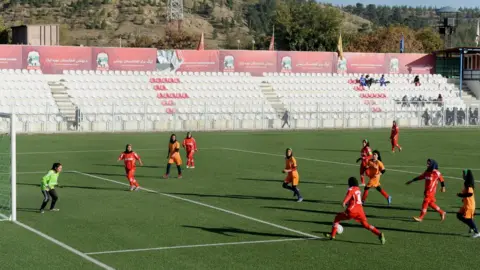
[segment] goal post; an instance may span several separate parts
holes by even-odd
[[[12,113],[6,113],[0,112],[0,220],[8,220],[15,221],[17,220],[16,191],[16,178],[17,174],[16,169],[16,116]]]

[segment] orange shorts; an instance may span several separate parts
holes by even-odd
[[[371,177],[367,184],[367,187],[371,188],[375,188],[379,186],[380,186],[380,177],[373,177],[372,179]]]
[[[292,183],[292,185],[297,186],[299,183],[299,176],[298,172],[291,172],[293,173],[288,173],[288,174],[285,179],[284,182],[288,184]]]
[[[463,218],[469,219],[473,219],[473,218],[475,214],[475,209],[468,209],[464,207],[462,207],[459,211],[458,213],[462,214],[465,217]]]
[[[168,159],[168,164],[172,164],[174,163],[178,166],[182,164],[182,160],[179,153],[177,152],[171,155],[169,161]]]

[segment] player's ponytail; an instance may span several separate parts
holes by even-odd
[[[53,163],[51,170],[54,170],[55,172],[59,172],[57,171],[60,166],[62,166],[62,164],[60,163]]]

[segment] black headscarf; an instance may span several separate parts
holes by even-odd
[[[464,187],[468,189],[470,187],[474,189],[474,185],[475,181],[471,170],[470,169],[466,169],[463,171]]]
[[[435,160],[431,159],[429,159],[428,158],[427,163],[431,163],[430,164],[427,168],[427,171],[432,172],[430,171],[437,170],[438,170],[438,164]]]

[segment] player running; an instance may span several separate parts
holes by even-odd
[[[284,188],[293,191],[294,195],[294,197],[297,196],[297,202],[302,202],[304,198],[300,195],[300,191],[297,187],[299,183],[299,175],[297,169],[297,164],[296,160],[293,156],[293,152],[291,148],[287,148],[286,150],[285,157],[285,169],[281,172],[283,173],[287,173],[287,175],[282,186]],[[291,184],[291,186],[288,185]]]
[[[423,221],[424,216],[426,215],[428,206],[435,210],[439,213],[441,217],[441,221],[444,221],[446,216],[446,212],[441,209],[436,203],[436,198],[435,198],[437,186],[439,181],[441,184],[441,192],[445,192],[446,190],[443,176],[438,170],[438,165],[436,161],[432,159],[427,159],[427,170],[421,175],[411,180],[406,183],[408,185],[416,181],[425,179],[425,185],[424,198],[421,213],[419,217],[413,217],[415,221],[419,222]]]
[[[341,221],[353,219],[358,222],[366,229],[377,235],[382,245],[385,244],[386,240],[384,234],[382,233],[376,228],[368,223],[366,216],[363,209],[361,197],[361,191],[359,188],[358,180],[354,177],[349,177],[348,182],[349,188],[345,197],[343,201],[342,205],[346,210],[337,214],[334,220],[331,233],[326,233],[325,236],[331,240],[335,239],[337,231],[337,228]]]
[[[396,121],[393,121],[393,125],[392,125],[390,138],[392,149],[392,153],[395,153],[395,148],[396,146],[401,153],[402,149],[400,145],[398,144],[399,134],[399,128],[397,125]]]
[[[480,234],[476,225],[474,221],[475,209],[474,183],[474,178],[471,170],[463,170],[464,187],[462,192],[457,194],[457,196],[462,198],[463,205],[457,214],[457,218],[462,222],[469,226],[470,230],[469,232],[474,233],[472,237],[475,238],[479,238]]]
[[[63,168],[62,163],[54,163],[51,168],[46,175],[42,178],[41,185],[41,190],[44,197],[43,201],[40,208],[40,213],[44,214],[44,210],[51,197],[52,201],[50,207],[50,211],[59,211],[59,209],[55,208],[55,205],[58,200],[58,196],[55,189],[55,186],[58,186],[58,179],[59,175]]]
[[[118,161],[124,160],[125,173],[130,185],[130,191],[139,190],[139,185],[136,179],[135,180],[136,162],[138,161],[141,167],[142,165],[143,167],[143,163],[140,157],[137,153],[132,150],[132,146],[131,144],[127,144],[124,152],[122,152],[118,159]]]
[[[356,162],[362,161],[360,168],[361,185],[359,186],[365,186],[365,182],[364,175],[366,171],[366,167],[368,162],[372,157],[372,151],[370,147],[370,145],[367,139],[364,139],[363,142],[363,147],[361,151],[361,155],[360,158],[358,158]]]
[[[179,152],[180,150],[180,144],[176,139],[176,135],[172,134],[170,138],[168,149],[168,154],[167,156],[168,162],[166,170],[166,175],[165,173],[164,178],[168,178],[170,173],[170,169],[172,164],[175,163],[177,167],[178,175],[178,179],[182,178],[182,173],[181,168],[182,162],[181,157]]]
[[[182,144],[183,148],[185,148],[187,155],[187,163],[186,168],[195,168],[194,160],[193,155],[194,157],[194,153],[198,151],[197,147],[196,142],[191,133],[192,132],[188,132],[186,138],[184,139]]]
[[[392,197],[388,195],[386,191],[381,188],[380,182],[380,178],[386,171],[383,163],[381,160],[381,156],[379,151],[375,150],[373,153],[372,159],[367,163],[366,174],[369,178],[369,181],[366,186],[362,197],[362,203],[364,204],[368,196],[369,190],[371,188],[376,188],[387,200],[388,205],[392,204],[391,203]]]

